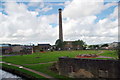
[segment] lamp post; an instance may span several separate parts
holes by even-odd
[[[34,53],[33,49],[33,45],[35,44],[31,43],[30,42],[30,46],[32,50],[32,55]]]

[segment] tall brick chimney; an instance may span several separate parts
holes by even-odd
[[[60,7],[59,12],[59,38],[62,42],[63,41],[63,37],[62,26],[62,9]]]

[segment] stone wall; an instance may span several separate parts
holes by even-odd
[[[62,57],[64,58],[59,58],[58,65],[59,70],[59,74],[61,75],[77,78],[120,78],[120,74],[119,70],[120,66],[120,61],[116,60],[105,60],[89,59],[84,59],[76,58],[72,58]]]

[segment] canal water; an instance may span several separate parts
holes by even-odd
[[[0,80],[24,80],[22,78],[18,76],[13,74],[0,69]]]

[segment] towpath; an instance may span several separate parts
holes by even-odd
[[[5,62],[1,62],[8,65],[16,66],[15,67],[21,68],[28,71],[32,72],[44,77],[49,79],[52,80],[59,80],[53,77],[48,75],[41,72],[36,71],[32,69],[27,68],[23,66],[10,63]]]
[[[115,58],[113,57],[103,56],[99,56],[96,58]],[[103,54],[105,52],[103,51],[99,51],[101,52],[97,53],[97,55]]]
[[[104,53],[104,51],[99,51],[101,52],[97,53],[97,55]]]
[[[39,63],[27,64],[22,64],[25,65],[32,65],[43,64],[54,63],[58,61],[51,61],[51,62]]]

